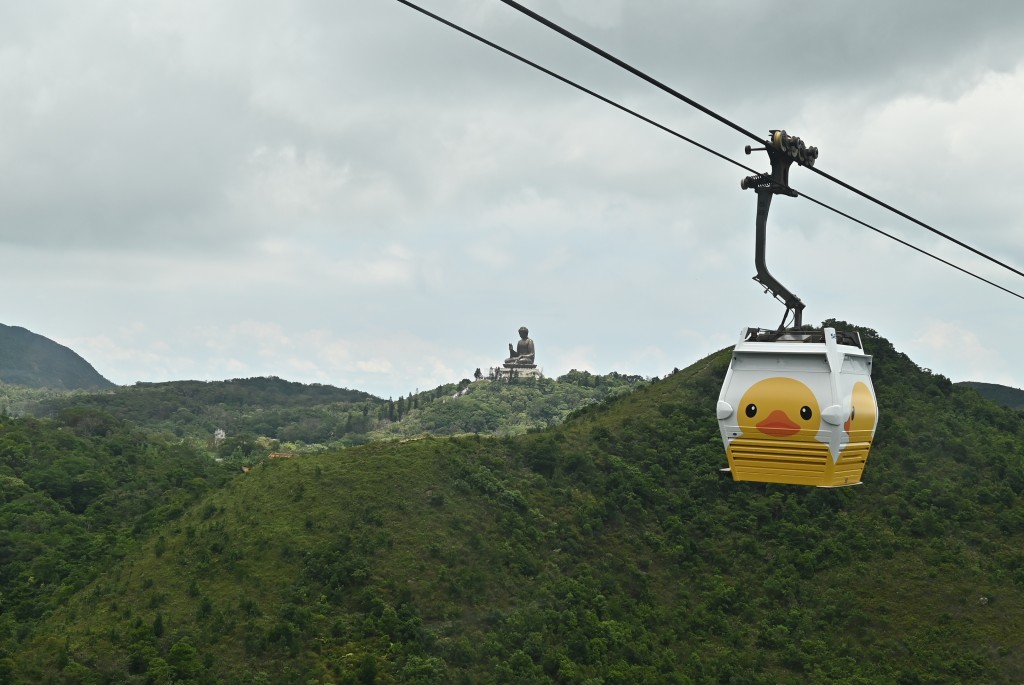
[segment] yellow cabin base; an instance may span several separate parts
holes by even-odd
[[[761,440],[740,437],[732,440],[727,449],[730,470],[735,481],[748,481],[829,487],[839,487],[859,484],[867,459],[871,442],[851,443],[841,451],[839,462],[834,462],[826,445],[819,443],[778,440]]]

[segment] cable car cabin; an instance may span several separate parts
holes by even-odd
[[[717,405],[717,415],[729,465],[734,480],[832,487],[860,484],[877,422],[877,405],[870,377],[872,358],[864,352],[860,336],[827,328],[822,331],[790,331],[779,333],[750,328],[741,332],[741,338],[734,350]]]

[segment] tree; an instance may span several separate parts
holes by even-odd
[[[376,658],[370,653],[364,655],[360,662],[358,673],[359,682],[367,685],[371,685],[376,682],[378,668]]]
[[[153,633],[155,637],[160,638],[164,633],[164,624],[163,617],[161,613],[157,613],[152,626]]]
[[[175,678],[179,681],[189,681],[198,675],[202,669],[197,650],[186,638],[181,638],[171,649],[167,658],[167,662],[174,672]]]
[[[479,367],[474,371],[474,376],[475,380],[481,380],[483,376],[481,369]]]

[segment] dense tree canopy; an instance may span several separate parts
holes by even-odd
[[[141,433],[107,414],[89,408],[64,411],[59,421],[0,417],[0,650],[8,651],[27,634],[33,622],[45,616],[131,550],[157,526],[176,518],[210,488],[218,488],[228,475],[206,455],[184,445],[166,443]]]
[[[963,382],[957,385],[962,385],[974,389],[983,397],[1008,407],[1020,410],[1024,410],[1024,390],[1018,389],[996,384],[977,382]]]
[[[324,385],[295,383],[272,377],[211,382],[181,381],[161,383],[140,383],[102,393],[51,397],[27,408],[36,415],[50,417],[69,407],[89,407],[98,409],[151,431],[161,431],[171,435],[210,438],[218,428],[234,435],[243,433],[283,440],[319,443],[342,438],[346,433],[346,423],[349,412],[359,414],[363,406],[376,407],[382,401],[367,393]]]
[[[919,367],[872,331],[862,330],[874,362],[881,421],[862,486],[834,490],[733,482],[718,472],[726,462],[712,411],[729,354],[715,354],[676,374],[579,409],[565,424],[516,436],[421,437],[265,462],[146,529],[109,571],[59,594],[28,623],[7,622],[7,679],[18,682],[254,683],[1011,683],[1024,675],[1024,417]],[[104,471],[78,495],[66,484],[84,472],[72,462],[67,472],[9,486],[24,508],[46,493],[49,515],[88,516],[114,476]],[[83,414],[52,441],[106,441],[121,433],[88,436],[108,429],[102,417]],[[472,387],[449,405],[491,390]]]

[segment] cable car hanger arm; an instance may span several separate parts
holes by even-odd
[[[745,177],[741,182],[741,189],[753,189],[757,194],[756,232],[755,247],[755,265],[757,272],[753,279],[787,307],[778,330],[782,331],[791,311],[794,318],[794,327],[802,327],[802,313],[805,306],[803,302],[771,275],[766,266],[766,226],[772,199],[775,194],[782,194],[797,198],[798,192],[789,187],[788,176],[790,166],[794,161],[803,166],[812,166],[818,155],[817,148],[805,146],[802,140],[794,136],[790,136],[783,130],[770,130],[771,136],[763,148],[755,148],[767,151],[772,168],[772,173]],[[744,150],[748,155],[755,149],[747,145]]]

